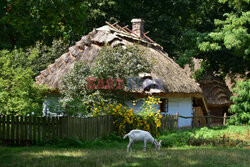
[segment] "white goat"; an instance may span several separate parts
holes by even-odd
[[[122,138],[125,139],[128,135],[129,139],[129,144],[127,146],[127,152],[129,152],[131,147],[133,146],[134,141],[144,141],[144,147],[143,151],[146,151],[146,146],[147,142],[150,142],[155,145],[156,148],[159,152],[161,145],[161,141],[160,139],[159,143],[156,141],[148,131],[138,130],[132,130]]]

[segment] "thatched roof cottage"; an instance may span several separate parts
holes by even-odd
[[[210,114],[215,116],[222,117],[224,116],[224,113],[228,113],[228,110],[233,101],[229,100],[232,95],[232,93],[227,86],[224,81],[220,79],[213,76],[205,76],[207,77],[203,77],[199,82],[204,94]],[[212,124],[221,124],[223,123],[223,119],[217,118],[213,118],[212,120]]]
[[[143,48],[147,49],[146,55],[147,61],[155,61],[150,75],[144,78],[153,80],[154,78],[162,79],[163,83],[161,90],[155,91],[148,88],[134,94],[139,94],[141,99],[142,98],[149,95],[153,95],[162,98],[163,102],[159,107],[159,108],[163,114],[176,114],[177,112],[181,115],[186,116],[192,116],[194,107],[200,106],[205,116],[207,111],[205,100],[203,96],[202,91],[198,84],[186,74],[184,70],[170,58],[160,45],[156,43],[145,34],[143,30],[144,22],[142,19],[132,19],[132,30],[129,29],[128,26],[122,27],[117,24],[111,24],[106,21],[107,25],[93,30],[87,35],[82,37],[74,46],[70,47],[68,52],[59,57],[55,62],[47,67],[47,69],[43,70],[40,75],[36,77],[36,84],[45,84],[52,88],[58,89],[60,86],[60,82],[64,75],[69,72],[77,61],[86,60],[91,65],[93,65],[96,57],[103,46],[107,44],[113,47],[130,45],[135,43],[140,45]],[[179,124],[180,127],[187,126],[191,126],[192,120],[184,120],[180,119]],[[49,97],[47,97],[45,104],[45,110],[46,108],[46,103],[49,103]],[[128,100],[127,105],[133,105]],[[136,106],[139,107],[140,103]]]
[[[217,77],[213,74],[207,74],[200,79],[199,79],[198,83],[199,83],[202,90],[207,103],[208,110],[212,116],[223,117],[224,113],[231,114],[227,112],[229,108],[232,103],[233,102],[229,99],[232,95],[232,93],[226,83],[226,82],[221,79],[222,78]],[[193,70],[194,72],[201,68],[200,66],[201,60],[197,59],[193,59],[194,66]],[[212,118],[211,123],[214,124],[221,124],[223,123],[223,119],[221,118]],[[190,76],[192,72],[190,67],[188,66],[190,65],[186,65],[184,69],[189,76]]]

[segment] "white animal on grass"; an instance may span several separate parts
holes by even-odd
[[[135,141],[142,141],[144,142],[144,146],[143,151],[146,151],[146,146],[147,142],[149,142],[155,145],[155,148],[159,151],[161,146],[161,142],[162,142],[160,139],[159,143],[156,141],[148,131],[140,130],[132,130],[122,138],[125,139],[127,137],[129,137],[129,144],[127,146],[127,152],[129,152]]]

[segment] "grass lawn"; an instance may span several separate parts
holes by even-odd
[[[41,147],[0,147],[0,167],[11,166],[17,167],[18,166],[48,166],[46,167],[55,166],[63,167],[74,166],[74,167],[81,166],[148,166],[152,167],[161,166],[249,166],[250,162],[250,149],[244,148],[238,148],[192,147],[184,147],[164,148],[158,152],[153,148],[148,148],[147,152],[142,152],[142,144],[137,144],[132,153],[126,154],[126,144],[123,142],[121,148],[95,148],[90,149],[84,148],[71,148]]]
[[[126,147],[129,141],[116,136],[111,136],[105,140],[97,140],[93,142],[81,142],[73,140],[70,140],[65,143],[58,143],[56,147],[52,145],[51,146],[13,147],[0,147],[0,167],[5,167],[9,166],[14,167],[44,166],[49,167],[53,166],[66,167],[72,166],[76,167],[81,166],[139,166],[148,167],[167,166],[206,166],[210,167],[211,166],[250,166],[250,151],[249,147],[250,141],[249,126],[224,126],[226,127],[203,128],[199,128],[187,130],[180,130],[173,132],[164,132],[159,138],[163,140],[166,146],[171,146],[169,147],[164,147],[158,152],[148,144],[147,147],[147,152],[143,152],[143,143],[135,143],[132,153],[126,153]],[[238,140],[244,141],[244,143],[235,147],[221,147],[224,146],[229,146],[223,143],[215,147],[211,145],[205,146],[187,146],[187,142],[190,137],[197,138],[201,137],[208,140],[214,140],[217,138],[221,139],[221,136],[226,136],[230,138],[230,142],[234,142]]]

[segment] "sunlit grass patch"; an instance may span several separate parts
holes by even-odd
[[[49,157],[56,157],[60,156],[67,157],[83,157],[88,154],[86,153],[88,152],[84,152],[80,150],[68,151],[62,151],[48,150],[44,150],[40,152],[26,152],[21,155],[26,156],[41,157],[39,158],[44,157],[44,158]]]
[[[163,148],[159,152],[152,148],[148,148],[147,152],[143,152],[140,147],[133,150],[133,152],[127,153],[126,148],[94,149],[87,149],[71,148],[67,149],[63,148],[35,147],[26,147],[12,148],[0,147],[0,167],[11,166],[23,166],[27,167],[54,166],[64,167],[73,166],[75,167],[80,166],[151,166],[214,166],[226,166],[230,165],[237,166],[247,166],[250,162],[249,157],[250,153],[249,149],[236,148],[206,147],[183,147]]]

